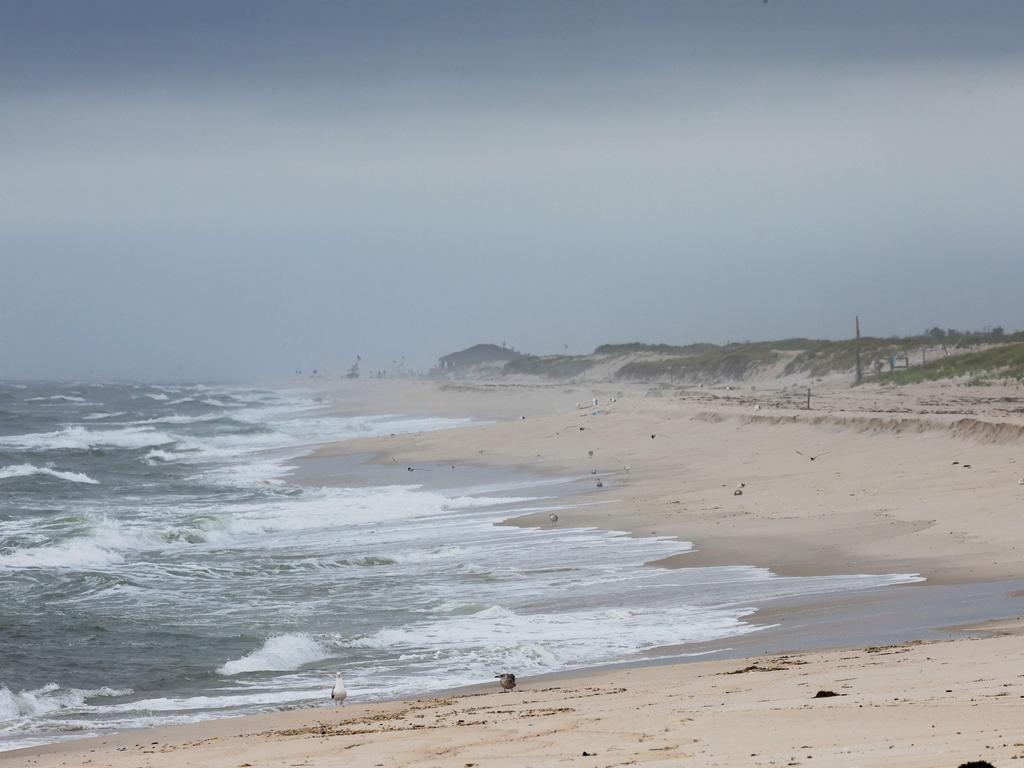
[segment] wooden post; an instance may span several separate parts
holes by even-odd
[[[809,410],[811,409],[811,389],[812,388],[808,387],[807,392],[807,404],[806,409]]]
[[[861,351],[859,321],[859,316],[855,316],[856,351],[856,383],[861,384],[863,375],[862,368]]]

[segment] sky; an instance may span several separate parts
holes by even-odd
[[[1024,261],[1024,2],[976,0],[806,0],[418,2],[0,0],[0,378],[270,379],[301,369],[340,373],[361,354],[365,371],[404,361],[425,370],[441,355],[486,340],[534,353],[585,352],[604,342],[712,342],[851,335],[855,314],[869,335],[914,334],[932,326],[1022,328]]]

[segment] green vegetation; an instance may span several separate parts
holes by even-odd
[[[638,342],[631,343],[605,344],[598,346],[594,351],[594,355],[614,355],[618,356],[644,352],[649,353],[678,355],[695,354],[720,349],[719,345],[708,343],[698,343],[681,346],[662,344],[649,344]]]
[[[507,362],[501,372],[506,375],[531,375],[562,379],[571,378],[584,372],[594,365],[596,361],[589,357],[562,355],[550,356],[527,356]]]
[[[857,340],[843,340],[841,341],[814,341],[796,355],[785,367],[784,374],[805,373],[813,378],[835,372],[852,371],[856,368],[857,348]],[[909,348],[921,344],[920,340],[911,337],[902,339],[884,339],[869,337],[862,337],[860,344],[862,363],[866,371],[873,360],[886,359],[893,355],[902,354]]]
[[[636,361],[628,363],[616,372],[616,377],[642,379],[664,377],[712,380],[718,379],[741,380],[755,368],[774,364],[779,358],[778,352],[766,346],[752,345],[728,345],[724,347],[716,347],[703,353],[654,361]]]
[[[556,379],[568,379],[581,375],[603,361],[622,364],[614,376],[628,379],[677,379],[695,382],[741,381],[774,365],[779,376],[804,376],[816,378],[834,374],[852,374],[856,366],[858,342],[853,339],[835,341],[797,337],[772,341],[752,342],[734,342],[722,345],[707,343],[680,345],[634,342],[599,345],[591,355],[526,356],[509,362],[501,369],[504,375],[530,375]],[[935,328],[916,336],[883,338],[861,337],[859,346],[864,373],[873,380],[898,383],[955,377],[971,377],[980,382],[986,377],[1024,377],[1024,331],[1009,333],[1000,327],[977,331]],[[912,358],[912,364],[921,358],[921,349],[931,349],[927,357],[936,357],[937,346],[945,356],[925,364],[889,372],[889,358]],[[614,358],[639,357],[628,362]],[[987,349],[977,350],[982,345],[993,345]]]
[[[978,351],[952,355],[934,360],[920,366],[884,373],[879,377],[879,381],[903,384],[958,377],[972,377],[974,383],[980,384],[991,378],[1011,378],[1024,379],[1024,341],[1017,341],[1013,343],[1003,344]],[[1009,338],[1017,338],[1022,335],[1018,333]]]

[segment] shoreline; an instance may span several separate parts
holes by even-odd
[[[890,628],[884,632],[877,620],[878,601],[891,603],[890,613],[905,616],[908,609],[921,600],[937,609],[925,622],[933,636],[928,643],[960,636],[962,628],[950,626],[960,620],[950,615],[951,609],[937,596],[945,595],[945,600],[972,606],[978,614],[963,623],[969,626],[968,634],[1002,632],[1009,626],[1017,643],[1011,650],[1016,664],[1023,646],[1018,637],[1020,627],[1011,620],[993,624],[986,612],[995,611],[1005,618],[1022,612],[1017,605],[1024,582],[1006,578],[1020,562],[1010,554],[1018,548],[1016,540],[1006,541],[998,559],[958,567],[941,561],[944,553],[930,555],[919,546],[902,552],[897,541],[894,547],[891,539],[927,538],[929,529],[936,527],[936,519],[926,526],[891,509],[882,514],[860,515],[860,524],[868,523],[866,534],[843,540],[842,546],[822,535],[821,522],[793,515],[779,516],[775,507],[759,515],[743,509],[744,503],[727,510],[728,500],[711,499],[716,485],[730,492],[732,487],[719,481],[721,476],[702,483],[698,494],[680,490],[675,483],[666,482],[667,469],[697,476],[703,468],[687,462],[687,444],[678,437],[683,431],[700,433],[688,438],[699,442],[715,429],[738,431],[745,429],[770,458],[760,460],[779,464],[777,445],[764,443],[778,443],[779,432],[765,434],[766,430],[799,430],[801,439],[818,436],[812,431],[820,430],[835,440],[843,425],[824,420],[811,424],[787,416],[772,423],[731,423],[742,420],[727,407],[719,421],[704,416],[705,406],[671,404],[672,408],[666,410],[664,400],[630,402],[637,394],[616,397],[632,406],[628,413],[613,412],[617,419],[580,415],[575,409],[559,408],[552,414],[550,408],[531,399],[528,390],[516,387],[514,403],[504,403],[489,414],[485,404],[475,403],[469,410],[479,418],[484,415],[498,419],[488,425],[462,427],[451,431],[406,435],[390,438],[362,439],[317,449],[308,460],[310,466],[319,461],[335,463],[343,456],[356,461],[368,460],[383,467],[388,456],[401,457],[400,462],[455,461],[461,466],[479,467],[482,472],[526,472],[536,476],[539,470],[554,475],[567,475],[585,478],[589,459],[584,452],[583,444],[593,444],[601,462],[600,476],[611,479],[602,492],[607,496],[613,491],[622,498],[608,499],[609,503],[558,510],[566,528],[578,525],[629,530],[632,536],[666,535],[694,542],[694,550],[647,564],[659,567],[693,567],[743,564],[765,567],[782,576],[815,575],[874,572],[910,572],[892,565],[921,565],[911,572],[923,573],[928,580],[921,585],[904,585],[904,590],[871,590],[870,595],[859,593],[841,596],[837,604],[836,596],[821,596],[816,600],[775,601],[796,604],[761,607],[751,619],[754,623],[790,620],[790,627],[800,622],[793,619],[801,616],[808,639],[799,640],[800,633],[786,627],[776,640],[755,652],[753,640],[748,647],[720,650],[707,656],[688,659],[645,659],[536,676],[525,681],[530,688],[543,683],[571,684],[577,678],[630,676],[654,667],[671,670],[674,675],[689,675],[679,667],[703,668],[744,658],[755,661],[766,654],[798,651],[801,657],[820,657],[840,652],[832,649],[850,650],[866,642],[886,644],[895,643],[897,647],[915,649],[920,644],[898,637],[899,632]],[[993,457],[1001,448],[1007,454],[1006,441],[970,442],[977,437],[948,436],[948,429],[932,428],[906,431],[906,426],[895,431],[877,423],[874,436],[881,435],[886,443],[910,438],[925,453],[936,454],[951,447],[938,443],[956,441],[953,447],[971,453],[973,464],[985,462],[973,457],[981,454]],[[253,715],[162,729],[185,738],[191,733],[196,736],[207,726],[224,725],[212,730],[219,733],[257,725],[255,718],[267,718],[269,723],[307,721],[325,715],[324,708],[308,707],[265,715]],[[70,740],[45,746],[0,753],[0,762],[18,757],[40,760],[44,755],[72,753],[82,744],[96,740]],[[835,622],[845,609],[847,625],[836,627],[837,637],[863,637],[862,642],[823,644],[819,631],[817,644],[813,643],[814,628],[822,626],[821,617],[827,615]],[[744,488],[744,496],[754,494],[746,487],[772,490],[783,479],[793,483],[801,476],[787,466],[782,478],[772,477],[770,471],[733,473],[752,478]],[[379,712],[382,717],[397,707],[410,704],[408,699],[362,705],[346,709],[344,715]],[[558,422],[578,422],[587,428],[582,433],[591,440],[561,441]],[[432,400],[419,403],[418,408],[427,415],[454,415],[437,409],[453,401],[448,395],[465,395],[462,390]],[[852,522],[846,510],[830,510],[823,528],[831,534]],[[444,700],[448,697],[466,698],[494,696],[477,690],[479,685],[467,689],[441,690],[428,695]],[[540,399],[549,407],[552,395],[560,401],[580,398],[578,389],[566,392],[564,388],[546,387]],[[536,526],[547,513],[531,513],[508,518],[501,524]],[[672,462],[648,449],[645,438],[678,452]],[[104,751],[109,758],[109,745],[133,734],[151,733],[149,729],[100,738],[105,743]],[[683,521],[677,520],[672,507],[683,507],[689,511],[698,510],[700,515],[688,514]],[[600,493],[588,488],[567,501],[592,499]],[[969,542],[967,536],[961,535],[955,540],[958,545],[970,544],[982,551],[977,542]],[[768,637],[771,629],[745,636],[745,640]],[[804,490],[804,499],[812,499],[820,508],[822,500]],[[862,436],[861,425],[847,426],[848,430]],[[850,630],[858,621],[864,636]],[[865,618],[871,618],[875,623],[864,631]],[[647,437],[652,428],[663,441]],[[543,454],[526,455],[535,448],[543,448]],[[962,645],[966,639],[948,639],[954,645]],[[803,524],[795,536],[794,519]],[[861,614],[850,606],[862,602]],[[629,424],[621,415],[629,416],[637,424]],[[417,386],[412,389],[421,395],[425,387]],[[896,598],[895,592],[916,596]],[[696,426],[694,430],[681,429],[679,425]],[[483,395],[484,400],[495,395],[490,391]],[[111,760],[108,765],[129,765]],[[568,435],[578,438],[581,434],[570,431]],[[777,524],[780,530],[765,531]],[[612,443],[618,443],[613,451],[607,447]],[[701,651],[695,646],[687,646],[688,650]],[[925,626],[919,621],[915,632]],[[611,472],[604,468],[619,466]],[[1004,464],[1015,464],[1003,458]],[[696,533],[680,533],[685,529]],[[947,615],[950,622],[941,621]],[[890,544],[881,548],[880,542]],[[512,445],[520,448],[517,454]],[[878,594],[890,595],[883,599]],[[675,411],[666,417],[666,411]]]
[[[0,764],[52,768],[74,764],[127,768],[131,766],[207,766],[336,765],[341,752],[354,765],[458,765],[541,766],[578,760],[583,751],[602,760],[582,763],[588,765],[644,764],[653,766],[692,765],[793,765],[815,757],[814,764],[862,766],[928,768],[984,758],[1001,765],[1024,754],[1018,741],[1024,619],[972,628],[986,637],[775,654],[605,670],[575,670],[556,676],[535,678],[508,695],[478,688],[376,704],[312,708],[128,732],[0,754]]]
[[[403,396],[417,402],[414,415],[465,415],[455,410],[467,392],[473,396],[468,413],[493,422],[438,432],[355,440],[314,450],[312,459],[338,458],[352,451],[369,455],[382,465],[390,455],[401,463],[436,462],[586,478],[595,463],[604,482],[603,496],[619,492],[614,511],[566,510],[565,524],[629,530],[634,536],[665,535],[700,543],[693,551],[676,556],[684,566],[755,565],[785,576],[918,572],[934,585],[1016,579],[1024,570],[1017,568],[1024,553],[1024,531],[1016,530],[1016,509],[1024,500],[1024,486],[1016,485],[1024,470],[1024,460],[1017,466],[1013,445],[1024,441],[1024,417],[1011,421],[999,411],[964,405],[970,424],[941,406],[931,388],[921,398],[930,407],[919,413],[908,407],[906,388],[888,396],[899,401],[899,407],[881,402],[884,394],[868,393],[878,412],[859,412],[839,395],[820,412],[758,409],[775,398],[775,394],[684,392],[671,400],[643,389],[546,387],[534,391],[522,384],[482,389],[466,384],[452,392],[428,382],[391,382],[400,386],[378,393],[381,403]],[[830,444],[833,457],[857,442],[861,466],[830,488],[839,474],[824,458],[818,466],[795,457],[794,446]],[[976,541],[980,526],[953,511],[958,502],[964,511],[984,504],[1000,517],[985,527],[986,541]],[[596,418],[571,403],[593,393],[618,398]],[[676,451],[700,458],[691,466],[665,460],[665,452]],[[508,524],[544,525],[543,517],[537,513],[518,516]],[[930,454],[925,458],[904,457],[907,440]],[[992,493],[986,481],[993,475],[1002,475],[1001,493]],[[554,437],[560,429],[576,423],[587,428]],[[731,496],[736,482],[748,482],[740,499]],[[770,491],[769,509],[761,510],[762,491]],[[789,514],[786,503],[807,508],[800,514]],[[605,452],[606,442],[618,441],[617,450]],[[683,474],[683,480],[671,483],[670,472]],[[720,442],[713,460],[706,448]],[[960,519],[938,520],[935,511]],[[596,449],[593,461],[585,455],[589,445]],[[738,465],[722,474],[726,460]],[[957,391],[950,406],[963,404]],[[747,466],[760,465],[752,479]],[[709,411],[709,401],[726,400]],[[935,501],[942,509],[922,508]]]

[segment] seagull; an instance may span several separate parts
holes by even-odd
[[[601,488],[603,487],[603,483],[601,479],[599,477],[596,482],[596,486],[597,488]]]
[[[342,675],[339,671],[336,675],[335,683],[330,695],[330,698],[339,706],[343,705],[344,701],[347,697],[347,692],[344,686]]]
[[[510,673],[504,673],[494,676],[500,680],[500,685],[503,691],[507,693],[514,689],[516,686],[516,679],[514,674]]]
[[[552,526],[556,526],[559,519],[559,516],[555,513],[550,513],[549,515],[549,519],[551,523]]]
[[[812,456],[807,455],[797,450],[796,453],[807,458],[812,462],[819,458],[823,456],[828,455],[829,451],[828,451]]]

